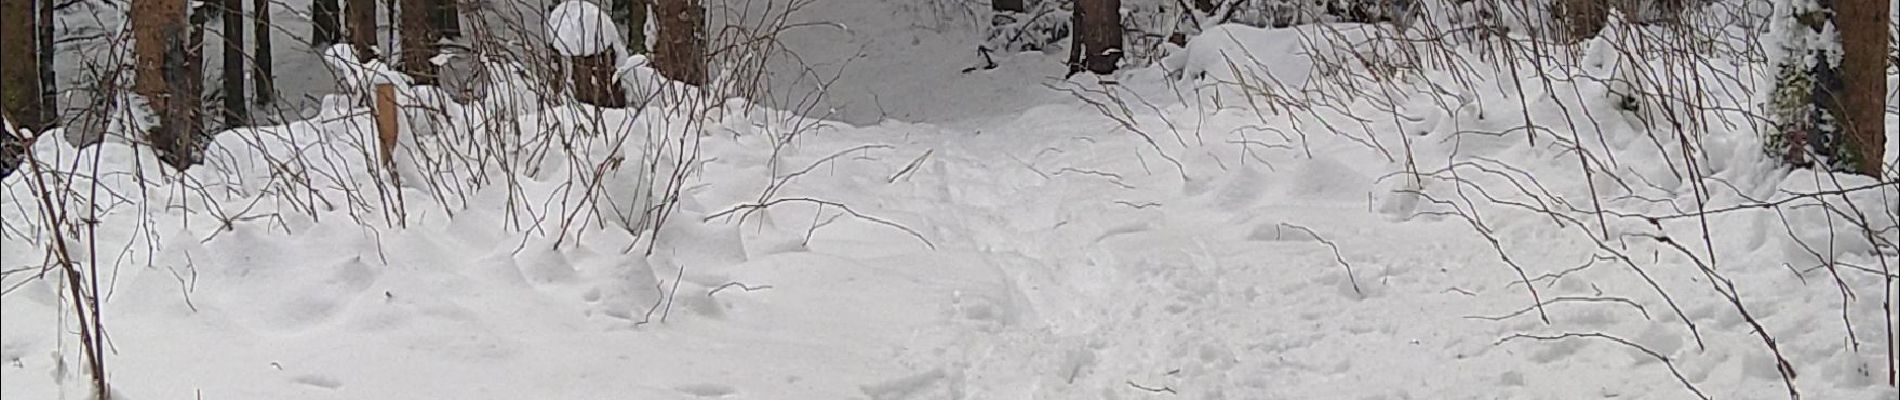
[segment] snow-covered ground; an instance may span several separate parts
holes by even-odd
[[[1651,129],[1592,79],[1541,86],[1534,69],[1485,71],[1485,84],[1394,96],[1400,116],[1371,98],[1312,113],[1270,113],[1202,80],[1244,75],[1208,53],[1285,49],[1300,31],[1220,27],[1189,45],[1179,80],[1160,66],[1124,72],[1107,90],[1090,78],[1062,79],[1061,54],[1004,55],[996,69],[971,71],[976,25],[936,25],[930,2],[815,2],[806,17],[840,23],[788,33],[788,45],[825,76],[844,71],[820,110],[847,122],[813,121],[735,101],[712,115],[678,116],[659,105],[639,112],[557,109],[496,119],[474,104],[438,135],[403,142],[409,148],[467,148],[453,132],[519,125],[522,137],[570,135],[577,145],[519,172],[403,169],[402,199],[378,184],[360,144],[374,142],[369,116],[332,105],[312,120],[223,134],[210,166],[192,170],[190,184],[139,186],[127,173],[161,171],[153,158],[116,143],[77,151],[58,141],[41,142],[35,152],[65,171],[102,171],[98,235],[77,237],[78,258],[102,264],[110,380],[122,399],[308,398],[1209,399],[1697,398],[1786,398],[1778,363],[1753,326],[1772,336],[1805,399],[1893,399],[1887,374],[1893,287],[1896,193],[1893,182],[1777,167],[1745,124],[1709,123],[1700,139],[1702,187],[1680,176],[1681,148],[1652,141]],[[36,275],[48,245],[31,180],[19,174],[4,181],[0,392],[6,399],[59,398],[87,392],[61,279]],[[564,154],[625,156],[630,166],[679,161],[679,147],[657,155],[630,150],[678,139],[688,130],[699,162],[687,169],[678,208],[652,244],[626,233],[627,221],[563,221],[601,208],[576,205],[575,185],[601,181],[617,204],[641,207],[651,182],[629,167],[595,176],[596,165],[570,165]],[[1815,201],[1651,222],[1642,217],[1693,212],[1700,197],[1711,210],[1799,193],[1871,186],[1844,199],[1880,237],[1870,237]],[[1570,145],[1578,140],[1605,164],[1586,177]],[[1305,56],[1274,53],[1266,70],[1307,62]],[[463,183],[487,178],[481,190],[446,189],[416,181]],[[1533,139],[1516,130],[1527,117],[1551,126]],[[777,94],[816,87],[781,79]],[[805,73],[802,66],[777,65],[779,78]],[[1411,169],[1427,175],[1421,184],[1397,173]],[[782,148],[772,137],[803,132]],[[1696,118],[1739,118],[1713,110]]]

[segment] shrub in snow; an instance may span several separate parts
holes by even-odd
[[[1023,51],[1041,51],[1061,40],[1069,37],[1071,28],[1071,3],[1065,1],[1044,0],[1034,2],[1025,13],[1003,12],[993,14],[988,38],[980,49],[985,52],[992,51],[1012,52]]]
[[[1417,15],[1416,11],[1420,3],[1443,0],[1208,0],[1199,0],[1191,3],[1207,2],[1213,9],[1188,8],[1181,12],[1187,20],[1200,23],[1199,29],[1206,29],[1218,24],[1235,23],[1259,27],[1288,27],[1305,24],[1343,22],[1373,23],[1378,22],[1403,22]],[[1163,1],[1164,6],[1171,2],[1174,9],[1191,2]]]

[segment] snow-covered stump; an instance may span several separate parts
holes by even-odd
[[[559,5],[549,13],[547,31],[552,46],[563,58],[574,97],[578,101],[599,107],[622,108],[627,106],[626,94],[617,81],[618,61],[623,58],[624,46],[619,40],[617,27],[606,12],[590,1],[570,0]]]

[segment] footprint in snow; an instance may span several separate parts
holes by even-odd
[[[339,389],[343,386],[341,381],[333,377],[317,374],[300,374],[290,379],[295,383],[326,389],[334,390]]]
[[[674,389],[680,392],[699,397],[711,398],[731,396],[737,393],[736,389],[729,385],[710,383],[699,383],[676,386]]]
[[[1268,222],[1257,225],[1248,236],[1247,240],[1267,242],[1312,242],[1319,241],[1319,237],[1310,230],[1293,225],[1277,222]]]

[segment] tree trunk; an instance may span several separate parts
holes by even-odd
[[[574,93],[578,101],[599,107],[612,108],[624,108],[627,104],[625,93],[618,84],[615,77],[616,61],[613,52],[605,52],[595,55],[569,57]]]
[[[1840,76],[1847,84],[1840,91],[1842,112],[1836,116],[1843,119],[1842,128],[1843,151],[1835,156],[1844,160],[1842,167],[1854,172],[1875,177],[1881,176],[1886,137],[1885,120],[1887,85],[1887,61],[1890,45],[1890,0],[1836,0],[1836,27],[1840,34],[1843,50]]]
[[[1123,52],[1123,32],[1120,22],[1120,0],[1079,0],[1074,11],[1072,23],[1076,35],[1071,50],[1070,75],[1086,70],[1101,75],[1114,74]]]
[[[1007,12],[1022,13],[1027,11],[1025,1],[1023,0],[992,0],[992,10],[996,12]]]
[[[339,19],[340,9],[337,0],[314,0],[311,5],[312,27],[311,45],[316,48],[325,49],[332,45],[339,43],[341,36],[341,24]],[[262,3],[269,0],[258,0]]]
[[[204,112],[203,95],[205,87],[204,64],[205,66],[204,45],[207,24],[210,18],[210,10],[203,7],[187,7],[189,25],[188,40],[182,50],[179,69],[168,69],[167,77],[178,91],[168,105],[173,120],[165,124],[172,125],[176,144],[168,162],[181,171],[201,161],[202,141],[206,117]]]
[[[435,0],[430,3],[435,17],[433,22],[436,29],[438,39],[452,39],[461,37],[460,10],[460,0]]]
[[[1560,20],[1558,25],[1561,29],[1560,37],[1567,42],[1574,43],[1595,37],[1604,28],[1608,21],[1610,5],[1608,0],[1561,0],[1551,5],[1556,9],[1553,14]]]
[[[245,98],[244,49],[243,0],[222,0],[220,7],[222,22],[222,99],[224,124],[229,128],[249,124]]]
[[[55,51],[54,42],[54,34],[55,0],[41,0],[37,2],[39,17],[37,26],[39,79],[42,92],[41,101],[41,122],[44,128],[48,128],[60,125],[57,83],[54,62]]]
[[[648,53],[646,46],[646,34],[645,29],[648,13],[649,0],[613,0],[613,14],[616,20],[616,24],[627,30],[626,46],[630,54],[644,54]]]
[[[254,0],[253,7],[253,12],[255,16],[254,34],[255,50],[252,56],[254,63],[252,73],[254,94],[253,101],[259,105],[273,105],[276,94],[274,87],[274,58],[272,54],[272,27],[270,15],[270,0]]]
[[[134,54],[137,61],[133,89],[135,93],[145,98],[149,107],[159,118],[158,126],[148,132],[147,140],[161,160],[181,171],[190,166],[193,159],[191,152],[194,145],[191,116],[185,111],[196,107],[198,95],[188,80],[189,70],[199,63],[188,60],[191,44],[191,31],[186,23],[188,17],[187,0],[133,0],[132,5],[132,26],[134,37]]]
[[[1205,13],[1211,13],[1217,10],[1218,6],[1215,2],[1215,0],[1195,0],[1192,2],[1194,8]]]
[[[377,14],[374,0],[347,0],[345,11],[347,35],[347,39],[354,51],[359,62],[367,62],[378,59],[375,49],[377,26]]]
[[[37,51],[38,41],[12,40],[0,40],[0,54],[10,55],[0,58],[0,117],[17,129],[29,129],[37,132],[43,125],[41,78],[41,64],[36,55],[45,56]],[[0,37],[11,38],[37,36],[35,19],[37,14],[34,0],[0,0]],[[17,131],[0,131],[0,178],[12,174],[24,157],[27,147],[26,138],[19,137]]]
[[[437,17],[433,5],[436,0],[401,0],[399,14],[399,27],[401,42],[400,66],[403,73],[409,76],[416,85],[436,85],[436,66],[431,62],[436,54],[436,29],[433,23]]]
[[[18,40],[13,38],[37,38],[36,24],[37,14],[35,0],[0,0],[0,37],[10,38],[0,41],[0,54],[8,55],[0,58],[0,113],[16,127],[37,131],[43,128],[43,95],[37,40]],[[4,132],[9,136],[14,132]]]
[[[1792,7],[1778,6],[1774,18],[1790,18],[1794,21],[1780,21],[1774,26],[1798,26],[1781,48],[1774,49],[1780,61],[1768,109],[1775,124],[1764,140],[1764,147],[1798,167],[1817,166],[1830,170],[1880,176],[1884,152],[1886,75],[1890,45],[1890,0],[1824,0],[1816,3],[1798,3]],[[1831,22],[1839,42],[1826,43],[1822,34]],[[1841,49],[1840,58],[1831,57],[1829,49],[1837,46]]]
[[[704,25],[704,10],[699,0],[658,0],[657,17],[659,21],[658,46],[655,59],[659,71],[664,77],[694,85],[705,85],[708,80],[705,57],[706,47],[703,31]]]

